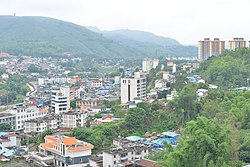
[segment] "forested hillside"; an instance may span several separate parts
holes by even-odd
[[[229,51],[217,57],[212,57],[208,59],[208,60],[201,64],[201,66],[198,72],[199,73],[209,82],[207,83],[212,83],[224,88],[232,88],[249,86],[250,72],[250,50],[246,48],[242,48],[234,52],[235,51]]]
[[[106,36],[102,34],[91,31],[85,27],[68,22],[46,17],[35,17],[27,16],[23,17],[11,16],[0,16],[0,51],[5,52],[15,55],[20,55],[41,56],[45,57],[52,56],[61,56],[69,54],[75,56],[79,56],[83,58],[95,58],[140,59],[147,57],[172,56],[195,56],[197,52],[195,48],[185,47],[181,45],[176,46],[174,45],[179,43],[173,39],[161,37],[162,41],[166,43],[166,46],[162,46],[154,43],[140,42],[139,41],[133,42],[133,39],[123,40]],[[167,47],[171,45],[172,47]]]

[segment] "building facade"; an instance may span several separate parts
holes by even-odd
[[[11,129],[15,129],[16,123],[15,124],[16,120],[16,119],[15,115],[8,113],[0,113],[0,124],[8,124],[13,128]]]
[[[52,92],[51,103],[52,109],[52,113],[53,111],[56,115],[57,114],[65,112],[68,112],[70,108],[70,89],[67,85],[66,87],[61,87],[60,90],[56,90]]]
[[[246,40],[245,42],[244,38],[234,38],[233,40],[229,40],[228,43],[228,49],[231,50],[235,50],[239,48],[243,48],[246,47]]]
[[[134,146],[136,147],[131,147],[124,149],[126,148],[121,149],[117,149],[110,151],[104,151],[103,154],[103,167],[117,167],[124,162],[131,162],[142,159],[149,154],[149,148],[141,146]]]
[[[47,156],[53,155],[54,157],[53,161],[55,166],[65,167],[70,166],[87,166],[89,163],[89,158],[92,153],[92,149],[95,147],[91,144],[83,141],[78,140],[74,137],[60,136],[54,136],[48,135],[44,137],[45,141],[45,143],[40,144],[39,148],[39,152],[44,155]]]
[[[43,132],[49,129],[56,129],[60,127],[61,121],[61,117],[60,119],[59,115],[47,115],[47,116],[40,118],[29,120],[24,122],[24,133],[39,132]]]
[[[141,72],[135,72],[135,73],[134,77],[128,78],[122,78],[121,81],[121,102],[122,104],[126,103],[130,101],[134,101],[132,100],[137,97],[137,98],[144,99],[146,98],[146,79],[145,75],[140,73]]]
[[[97,106],[101,104],[101,101],[99,100],[90,99],[86,100],[81,100],[76,102],[76,107],[83,109],[87,109],[88,107],[92,107]]]
[[[22,106],[16,106],[8,111],[15,116],[15,129],[16,131],[24,129],[24,122],[30,120],[43,117],[47,115],[48,111],[46,109],[42,109],[34,107],[33,108],[29,108]]]
[[[147,73],[152,69],[157,67],[159,63],[159,60],[157,59],[144,59],[142,64],[142,68],[143,72],[146,72]]]
[[[66,112],[68,113],[63,113],[62,116],[62,122],[63,128],[74,128],[79,126],[84,127],[86,123],[87,119],[87,118],[89,115],[88,113],[78,112]]]
[[[214,38],[214,40],[213,41],[208,38],[204,38],[204,40],[202,41],[198,41],[198,59],[199,61],[203,61],[207,59],[212,56],[217,56],[224,52],[225,50],[225,41],[222,41],[218,38]]]

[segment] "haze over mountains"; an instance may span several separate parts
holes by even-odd
[[[149,57],[170,56],[196,56],[197,52],[197,48],[193,46],[183,46],[177,41],[171,38],[157,36],[152,33],[140,31],[128,30],[102,31],[95,27],[88,27],[88,28],[68,22],[46,17],[25,16],[21,17],[13,16],[0,16],[0,51],[10,53],[16,55],[47,56],[60,56],[66,52],[78,56],[89,58],[142,58]]]

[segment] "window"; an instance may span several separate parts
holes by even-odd
[[[116,164],[116,161],[114,161],[114,164]]]
[[[116,155],[114,155],[114,158],[116,158]]]

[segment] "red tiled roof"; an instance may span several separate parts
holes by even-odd
[[[64,145],[68,146],[71,145],[76,145],[78,143],[75,137],[64,137],[66,138],[62,138],[62,143],[63,141]]]

